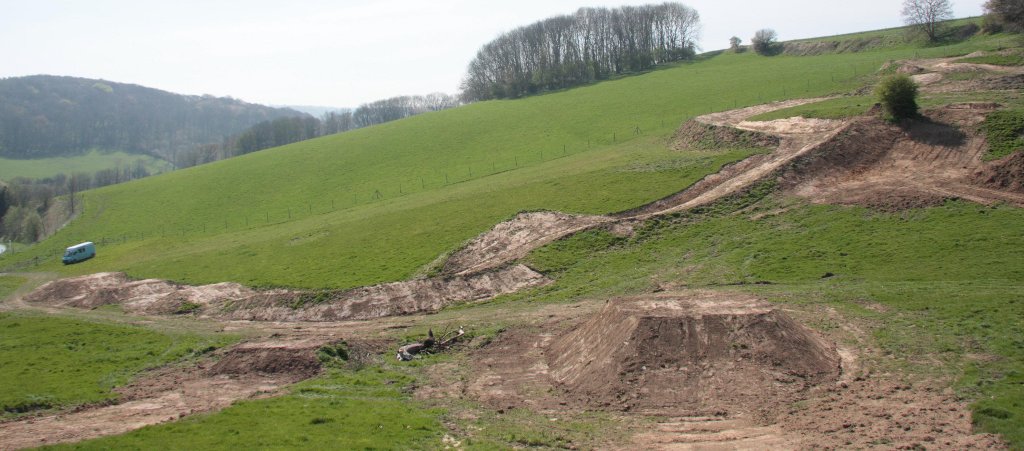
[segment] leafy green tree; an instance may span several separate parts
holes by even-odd
[[[893,121],[916,116],[919,108],[916,101],[918,90],[917,84],[908,76],[904,74],[897,74],[883,80],[876,88],[876,94],[885,112],[888,119]]]
[[[989,0],[983,5],[988,14],[987,17],[993,17],[998,24],[1011,31],[1018,32],[1024,31],[1024,0]]]
[[[751,40],[751,44],[755,52],[761,55],[773,55],[779,53],[781,45],[777,42],[778,36],[775,30],[766,28],[757,31]]]
[[[729,39],[730,47],[730,48],[733,52],[738,53],[741,51],[741,46],[742,42],[741,38],[734,36]]]

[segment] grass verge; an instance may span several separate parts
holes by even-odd
[[[207,337],[189,334],[160,333],[140,327],[106,324],[62,317],[44,316],[26,313],[0,313],[0,387],[0,415],[4,417],[15,416],[39,410],[61,408],[116,399],[117,395],[112,389],[125,383],[142,370],[186,358],[211,348],[224,345],[232,339],[228,337]]]
[[[369,366],[359,370],[331,370],[323,376],[296,384],[287,395],[269,399],[239,402],[217,413],[190,417],[177,422],[146,427],[123,435],[102,438],[71,445],[59,445],[46,449],[173,449],[177,450],[214,449],[437,449],[442,447],[442,427],[437,418],[444,412],[424,408],[405,393],[416,380],[406,370]]]
[[[1024,109],[1013,109],[993,112],[986,119],[983,126],[990,149],[984,158],[988,160],[998,159],[1020,150],[1024,150]]]

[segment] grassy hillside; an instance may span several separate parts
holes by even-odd
[[[73,274],[122,269],[137,277],[160,277],[195,283],[232,280],[254,285],[283,285],[309,287],[351,287],[408,277],[443,253],[521,210],[551,209],[582,213],[605,213],[629,208],[680,190],[724,163],[744,157],[749,151],[692,154],[666,151],[663,143],[681,121],[698,114],[779,99],[845,92],[867,83],[884,61],[919,55],[949,55],[1002,46],[1006,37],[983,37],[951,46],[803,57],[723,54],[637,76],[523,100],[486,102],[260,152],[246,156],[86,193],[86,213],[69,227],[28,252],[5,257],[0,265],[40,258],[39,268]],[[85,240],[101,241],[98,259],[61,269],[56,257],[62,247]]]
[[[37,179],[51,177],[59,173],[68,175],[73,173],[82,172],[91,174],[104,169],[126,166],[138,160],[143,160],[148,171],[152,173],[161,173],[171,169],[170,163],[147,155],[130,154],[123,152],[101,152],[95,150],[84,155],[71,157],[58,157],[23,160],[17,159],[0,158],[0,180],[8,180],[15,177],[23,177]]]

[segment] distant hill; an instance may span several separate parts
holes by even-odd
[[[275,107],[284,108],[288,108],[320,118],[321,117],[328,113],[335,113],[339,114],[352,111],[352,108],[308,105],[274,105]]]
[[[90,79],[60,76],[38,75],[0,80],[0,157],[27,159],[78,155],[94,149],[153,155],[173,162],[175,154],[204,144],[219,143],[229,136],[241,133],[257,123],[287,117],[306,117],[304,113],[289,108],[274,108],[227,98],[182,95],[137,85]]]

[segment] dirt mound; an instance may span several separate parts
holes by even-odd
[[[840,359],[834,348],[777,309],[751,296],[705,292],[693,292],[611,300],[601,312],[571,332],[554,340],[546,352],[550,377],[572,397],[589,406],[660,411],[665,409],[693,414],[712,414],[734,410],[755,411],[821,383],[835,379],[840,371]]]
[[[987,163],[980,160],[987,147],[983,134],[977,128],[987,113],[994,109],[990,104],[958,105],[925,111],[924,119],[907,122],[898,126],[883,121],[874,115],[858,118],[841,133],[791,162],[779,174],[780,185],[784,191],[822,203],[861,205],[884,209],[898,209],[936,205],[952,197],[987,204],[1000,201],[1024,206],[1024,197],[1013,191],[1014,167],[1012,162]]]
[[[321,363],[317,356],[317,351],[323,343],[316,342],[258,342],[236,346],[231,349],[209,369],[211,375],[221,375],[259,374],[266,375],[289,375],[304,379],[315,375],[321,370]]]
[[[782,54],[798,56],[808,56],[837,53],[850,53],[866,51],[876,48],[885,44],[884,38],[878,37],[873,37],[871,38],[859,38],[842,40],[826,41],[802,42],[788,42],[782,43]]]
[[[126,312],[138,314],[191,314],[224,319],[274,321],[326,321],[375,318],[437,311],[453,303],[485,299],[549,283],[550,279],[522,265],[514,265],[494,271],[464,276],[441,277],[383,284],[341,291],[254,290],[232,283],[197,286],[182,285],[156,279],[133,281],[122,273],[101,273],[82,277],[63,279],[47,283],[25,297],[25,302],[38,304],[84,308],[94,308],[107,304],[121,304]]]
[[[494,271],[465,276],[442,277],[390,283],[354,289],[326,295],[326,299],[318,301],[313,297],[308,304],[303,304],[305,298],[310,298],[309,294],[292,294],[288,296],[260,295],[224,306],[216,315],[228,319],[267,321],[329,321],[355,319],[368,319],[392,316],[434,312],[454,303],[487,299],[500,295],[550,283],[551,280],[523,265],[515,265]]]
[[[995,189],[1011,191],[1019,193],[1024,193],[1024,152],[1019,151],[992,162],[974,173],[973,180],[981,185]]]
[[[827,133],[836,129],[842,125],[841,121],[826,119],[795,117],[780,119],[768,121],[743,121],[737,124],[738,128],[743,130],[760,132],[775,135],[810,134],[814,134]]]
[[[670,147],[675,150],[710,150],[741,147],[750,148],[762,147],[773,148],[779,146],[779,138],[763,133],[704,123],[696,120],[690,120],[677,130],[670,141]]]
[[[90,309],[109,304],[121,304],[126,312],[141,314],[166,314],[181,313],[212,304],[254,296],[257,292],[236,283],[223,283],[201,286],[188,286],[157,279],[131,280],[123,273],[99,273],[80,277],[61,279],[47,283],[25,296],[25,302]],[[283,293],[282,289],[273,293]]]
[[[500,223],[487,232],[474,239],[448,257],[443,267],[442,273],[451,275],[477,272],[497,267],[524,256],[531,250],[568,234],[609,221],[609,218],[600,216],[572,215],[556,212],[543,211],[521,213],[511,220]]]

